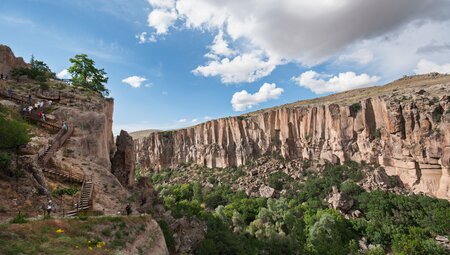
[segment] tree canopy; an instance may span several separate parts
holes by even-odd
[[[24,67],[16,68],[12,70],[12,77],[18,80],[21,76],[26,75],[28,78],[42,82],[44,82],[51,78],[55,78],[55,75],[45,62],[35,59],[35,58],[33,54],[30,61],[31,68]]]
[[[100,93],[105,96],[109,96],[109,90],[104,86],[108,82],[108,78],[104,69],[97,69],[95,66],[95,61],[91,59],[85,54],[77,54],[74,58],[70,58],[70,61],[73,65],[67,70],[72,76],[72,84],[75,86],[83,87]]]

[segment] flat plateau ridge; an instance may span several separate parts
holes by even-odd
[[[150,133],[147,137],[135,140],[137,160],[144,169],[158,169],[175,166],[183,162],[190,162],[211,167],[226,167],[243,165],[256,159],[263,155],[276,154],[288,160],[293,159],[325,160],[340,164],[347,160],[362,161],[383,166],[389,175],[399,175],[404,184],[417,192],[422,192],[442,198],[450,199],[449,178],[450,151],[450,75],[433,74],[405,77],[384,86],[358,89],[314,99],[301,101],[276,107],[261,110],[239,116],[214,120],[184,129]]]

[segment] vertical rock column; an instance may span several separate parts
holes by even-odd
[[[134,148],[134,144],[133,139],[126,131],[122,130],[116,140],[117,150],[113,158],[112,163],[111,172],[116,176],[119,181],[124,187],[128,187],[134,185],[134,171],[136,158]]]

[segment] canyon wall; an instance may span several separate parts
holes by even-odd
[[[388,93],[350,102],[326,103],[307,105],[290,105],[253,113],[243,116],[233,117],[210,121],[196,126],[179,130],[153,133],[146,138],[135,140],[137,159],[143,169],[158,169],[175,166],[183,162],[190,162],[211,167],[223,167],[243,165],[265,154],[277,154],[286,159],[302,159],[325,160],[338,163],[348,160],[363,161],[384,166],[390,175],[399,175],[405,184],[418,192],[422,192],[444,198],[450,198],[449,179],[450,127],[450,84],[447,80],[438,84],[423,86],[405,86],[402,90],[394,89]]]

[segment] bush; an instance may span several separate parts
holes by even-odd
[[[18,146],[23,145],[28,143],[30,139],[28,132],[28,126],[25,122],[14,120],[8,120],[0,116],[0,149],[7,149],[14,148]]]
[[[80,189],[72,187],[70,188],[64,188],[62,189],[58,188],[52,192],[53,197],[54,196],[58,196],[59,197],[65,195],[72,196],[76,194],[79,190]]]
[[[28,222],[26,215],[24,215],[19,212],[10,222],[10,223],[15,224],[23,224]]]
[[[8,153],[0,153],[0,168],[3,169],[4,169],[8,168],[11,162],[11,155]]]
[[[356,117],[357,113],[362,109],[361,105],[358,101],[358,103],[355,103],[351,105],[350,105],[349,109],[350,107],[350,114],[352,117]]]
[[[164,235],[164,236],[166,243],[167,246],[171,254],[175,252],[176,244],[174,237],[173,238],[173,233],[168,224],[165,220],[159,220],[158,223]]]
[[[283,172],[278,171],[269,175],[268,182],[269,187],[274,188],[274,189],[279,191],[283,189],[292,179],[290,176]]]

